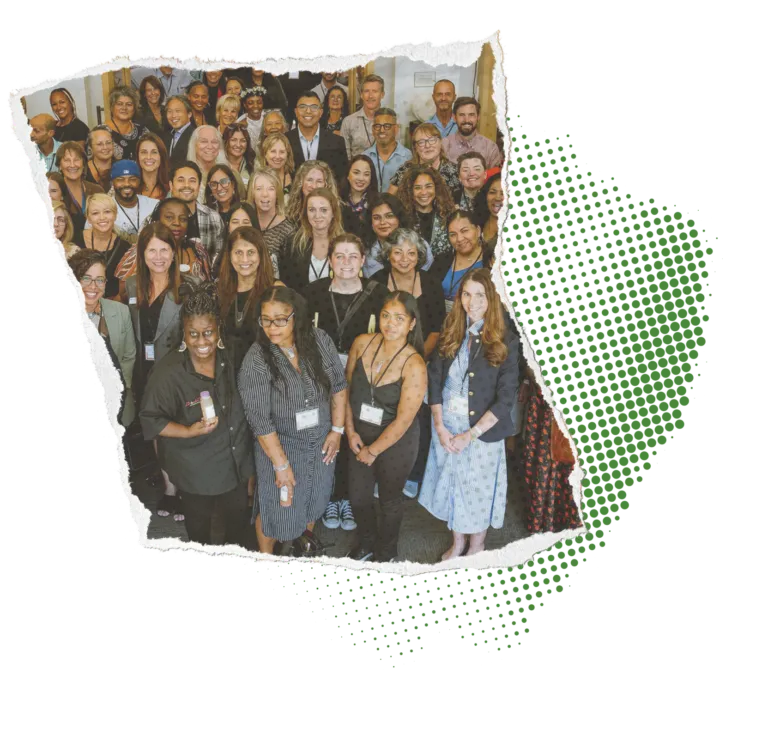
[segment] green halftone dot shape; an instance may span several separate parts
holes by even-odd
[[[578,448],[580,465],[585,473],[581,509],[586,532],[572,540],[564,540],[519,567],[487,571],[457,570],[443,573],[437,592],[424,591],[425,578],[331,569],[323,575],[330,598],[342,632],[392,658],[421,650],[422,631],[459,621],[461,637],[478,645],[494,645],[501,651],[528,633],[528,618],[545,599],[564,590],[572,570],[605,544],[605,533],[629,507],[628,497],[651,466],[650,459],[685,424],[682,417],[700,348],[705,344],[703,282],[708,276],[704,257],[713,251],[703,246],[695,222],[653,201],[635,203],[632,197],[580,170],[570,144],[559,139],[530,142],[525,134],[511,138],[513,152],[507,164],[508,217],[501,234],[500,265],[515,311],[535,354],[544,378]]]

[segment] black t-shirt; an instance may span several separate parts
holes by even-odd
[[[445,303],[440,280],[430,271],[419,270],[422,294],[417,299],[422,335],[425,340],[430,333],[441,332],[443,322],[446,316]],[[389,288],[390,267],[388,266],[373,275],[372,279]],[[401,286],[405,284],[398,281],[396,285]],[[406,285],[411,288],[412,281]]]
[[[427,243],[431,242],[433,232],[434,216],[435,216],[434,211],[425,213],[421,212],[417,212],[418,222],[418,230],[420,235]]]
[[[61,143],[70,141],[83,142],[87,140],[89,132],[88,126],[78,118],[74,118],[70,123],[61,127],[56,127],[54,135],[54,138]]]

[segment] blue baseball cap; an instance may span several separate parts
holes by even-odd
[[[111,180],[123,176],[133,176],[140,177],[140,170],[139,166],[135,161],[129,160],[121,160],[114,163],[111,169]]]

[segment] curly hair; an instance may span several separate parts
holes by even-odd
[[[404,175],[396,194],[411,221],[418,223],[418,219],[413,190],[417,177],[423,175],[431,179],[435,188],[435,198],[433,206],[439,217],[445,221],[454,209],[455,205],[452,194],[439,172],[428,166],[412,166],[407,169]]]
[[[467,282],[478,282],[484,289],[488,304],[481,336],[482,347],[485,358],[494,367],[500,366],[508,356],[508,350],[506,339],[506,325],[503,313],[503,306],[493,283],[489,269],[481,268],[467,272],[460,282],[453,308],[446,318],[437,348],[440,356],[446,358],[454,358],[463,343],[467,328],[467,314],[460,299]]]
[[[295,174],[291,188],[291,193],[285,213],[287,218],[292,220],[297,223],[300,221],[301,215],[304,208],[304,199],[303,188],[306,177],[312,170],[319,170],[323,173],[324,181],[323,187],[330,190],[338,200],[339,194],[335,178],[329,166],[325,161],[313,160],[301,164]]]
[[[108,100],[108,108],[110,113],[110,117],[113,117],[113,111],[118,99],[121,97],[128,97],[133,101],[134,107],[134,117],[141,112],[142,107],[138,92],[132,88],[127,86],[117,86],[110,92]]]
[[[326,394],[330,394],[331,387],[329,378],[322,364],[322,359],[317,343],[315,333],[310,317],[306,300],[294,290],[284,286],[267,288],[259,301],[258,311],[261,315],[263,305],[270,302],[277,302],[290,308],[293,313],[293,331],[297,354],[304,362],[308,369],[309,377],[326,390]],[[271,348],[272,344],[262,327],[257,332],[257,342],[262,348],[265,360],[275,385],[284,382],[278,370]]]
[[[68,263],[78,281],[83,277],[92,266],[96,265],[100,265],[104,267],[106,272],[106,258],[102,252],[87,248],[80,249],[68,259]]]

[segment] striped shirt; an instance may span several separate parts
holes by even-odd
[[[283,541],[290,541],[299,537],[310,523],[320,518],[326,507],[332,492],[335,464],[325,465],[322,461],[321,447],[331,429],[331,398],[320,384],[310,378],[307,365],[299,354],[300,375],[276,345],[269,345],[281,379],[274,383],[261,344],[254,343],[245,357],[238,378],[238,385],[248,421],[255,437],[276,433],[292,468],[297,483],[291,507],[279,506],[279,490],[275,484],[275,472],[271,461],[257,440],[255,446],[259,504],[264,535]],[[313,329],[324,370],[330,381],[332,395],[344,390],[347,386],[342,366],[331,338],[322,329]],[[297,430],[297,412],[315,408],[319,409],[319,420],[315,427]]]

